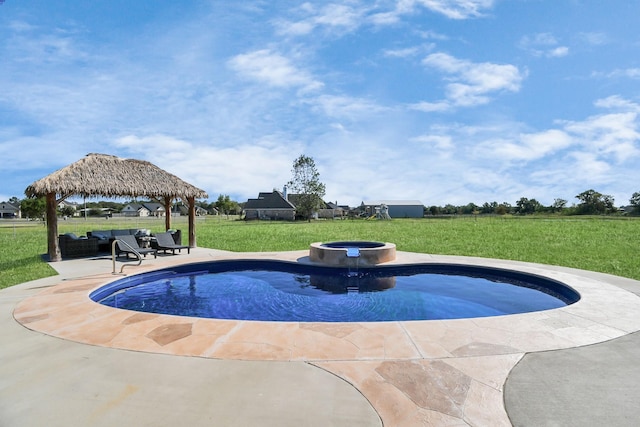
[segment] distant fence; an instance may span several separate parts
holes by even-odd
[[[165,217],[131,217],[125,216],[108,218],[102,217],[92,217],[90,216],[85,219],[84,217],[67,218],[66,220],[62,218],[58,218],[58,229],[60,234],[68,232],[72,232],[81,235],[85,235],[87,231],[98,229],[121,229],[130,228],[153,229],[157,230],[165,228]],[[44,228],[46,222],[42,220],[12,219],[0,219],[0,229],[13,229],[31,227],[37,227]],[[179,217],[172,217],[171,226],[174,229],[181,229],[186,230],[188,227],[188,217],[183,216]],[[196,224],[206,222],[207,216],[196,217]]]

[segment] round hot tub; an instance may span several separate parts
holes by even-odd
[[[372,266],[391,261],[396,260],[396,244],[371,241],[340,241],[338,242],[315,242],[310,245],[309,257],[310,261],[319,263],[330,266],[349,267],[355,267]]]

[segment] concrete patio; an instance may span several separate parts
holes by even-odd
[[[107,256],[52,263],[60,275],[11,287],[0,292],[0,424],[4,427],[31,425],[66,426],[148,425],[293,426],[536,426],[635,425],[640,414],[639,361],[640,351],[640,281],[566,268],[498,260],[399,253],[396,263],[427,262],[465,263],[518,269],[562,280],[581,292],[583,299],[570,307],[542,312],[489,318],[437,321],[328,324],[224,321],[138,313],[101,306],[87,298],[90,291],[116,278]],[[166,256],[145,260],[141,266],[124,269],[129,274],[178,263],[237,258],[264,258],[308,262],[307,251],[241,254],[197,248],[189,255]]]

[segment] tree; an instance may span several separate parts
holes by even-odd
[[[457,213],[457,209],[454,205],[450,204],[446,204],[442,210],[442,213],[452,215]]]
[[[490,202],[492,203],[486,202],[484,203],[481,209],[481,213],[486,214],[490,214],[495,213],[498,207],[498,203],[496,201]]]
[[[472,202],[464,206],[460,206],[458,209],[458,213],[465,215],[470,215],[479,212],[479,207]]]
[[[634,209],[633,210],[633,214],[640,214],[640,192],[634,192],[632,196],[629,201],[631,205]]]
[[[604,213],[606,214],[611,213],[616,211],[616,209],[614,205],[614,200],[613,196],[609,195],[604,195],[603,198],[604,209],[605,209]]]
[[[228,195],[224,195],[220,194],[217,200],[214,205],[217,210],[222,214],[229,215],[233,211],[235,212],[237,209],[237,202],[232,201]]]
[[[613,204],[615,199],[609,195],[604,195],[592,189],[590,189],[579,194],[575,197],[581,201],[578,205],[578,214],[606,214],[612,212],[614,208]]]
[[[59,206],[58,211],[61,215],[68,217],[72,217],[74,215],[75,211],[75,210],[73,207],[69,206],[65,206],[61,208]]]
[[[516,202],[516,211],[520,214],[532,214],[541,211],[543,207],[536,199],[530,199],[523,197]]]
[[[314,211],[318,209],[322,206],[325,193],[325,185],[319,179],[319,173],[316,168],[314,160],[310,157],[301,154],[293,163],[292,174],[292,178],[287,184],[292,193],[298,194],[296,206],[297,214],[305,218],[310,222]]]
[[[38,198],[26,198],[21,202],[20,207],[22,214],[28,218],[44,218],[45,213],[46,209],[46,201],[44,197],[40,197]]]
[[[556,198],[551,206],[551,210],[554,212],[560,212],[565,208],[567,204],[567,200]]]
[[[505,201],[497,206],[495,213],[499,215],[505,215],[510,213],[511,211],[511,205]]]

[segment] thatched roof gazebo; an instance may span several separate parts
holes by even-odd
[[[57,204],[69,196],[98,196],[111,197],[118,196],[147,197],[155,199],[163,203],[166,212],[165,223],[167,230],[171,228],[171,205],[174,199],[181,199],[189,207],[189,247],[196,247],[195,224],[195,199],[208,197],[206,192],[192,185],[146,161],[119,158],[111,155],[91,153],[84,158],[49,175],[35,182],[26,188],[25,193],[28,197],[46,196],[46,215],[48,231],[48,253],[51,262],[62,260],[57,235]]]

